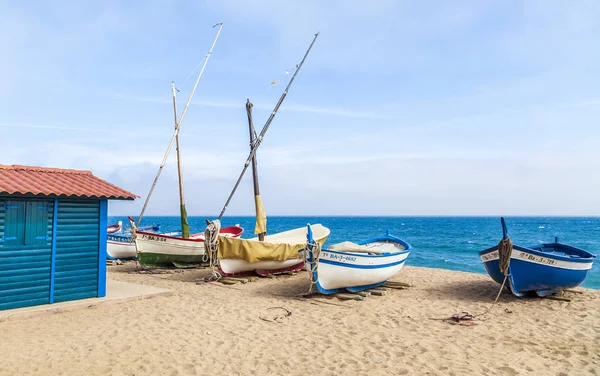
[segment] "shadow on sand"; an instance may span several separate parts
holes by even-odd
[[[501,286],[492,280],[487,281],[483,280],[475,280],[473,281],[455,281],[446,283],[435,287],[434,290],[450,298],[462,301],[479,302],[484,303],[493,302],[496,297]],[[511,294],[509,289],[505,286],[499,298],[499,301],[508,302],[512,302],[519,299]]]
[[[309,291],[310,282],[307,277],[306,273],[300,273],[292,276],[283,275],[285,276],[279,276],[273,280],[270,278],[261,278],[253,283],[262,283],[264,284],[255,290],[255,294],[265,296],[275,296],[284,299],[294,299]]]

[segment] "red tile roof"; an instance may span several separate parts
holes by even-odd
[[[5,165],[0,164],[0,194],[23,194],[63,196],[89,198],[116,199],[132,200],[139,197],[131,193],[105,181],[93,175],[91,171],[39,167],[35,166]]]

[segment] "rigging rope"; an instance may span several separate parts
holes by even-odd
[[[319,34],[320,33],[316,33],[302,60],[297,66],[296,70],[290,80],[287,86],[278,101],[270,116],[256,139],[253,147],[236,182],[218,218],[221,220],[247,169],[254,157],[266,133],[278,110],[286,97],[291,86],[295,79],[295,78],[306,59],[312,48]]]
[[[223,23],[213,24],[213,28],[220,25],[211,47],[204,60],[204,62],[189,96],[188,100],[180,117],[176,126],[170,142],[159,168],[149,192],[147,196],[137,221],[138,227],[141,222],[143,216],[148,204],[150,197],[151,197],[159,178],[166,163],[171,149],[174,142],[179,133],[180,128],[189,107],[190,103],[205,69],[207,62],[211,55],[223,27]]]
[[[211,275],[202,279],[205,281],[217,281],[223,277],[218,269],[218,249],[219,241],[218,239],[221,225],[220,220],[217,219],[208,223],[205,232],[205,251],[208,256],[209,260],[209,266],[211,269]]]
[[[188,81],[204,61],[208,59],[210,55],[210,53],[206,55],[205,56],[205,57],[197,64],[184,81],[180,88],[180,89],[175,89],[179,92],[181,90],[183,90],[184,87]],[[213,27],[214,28],[217,26],[222,25],[222,23],[216,23],[218,24],[214,24]]]
[[[185,86],[188,81],[197,70],[203,62],[207,59],[208,55],[206,55],[197,65],[190,73],[178,90],[176,87],[176,89],[179,93]]]
[[[317,285],[318,279],[318,273],[319,259],[321,254],[322,248],[321,243],[317,241],[313,241],[313,243],[307,242],[303,252],[301,253],[304,264],[309,266],[308,272],[310,280],[310,285],[308,289],[302,293],[297,295],[304,295],[313,293],[313,287]],[[309,255],[312,254],[312,261],[308,260],[310,259]]]

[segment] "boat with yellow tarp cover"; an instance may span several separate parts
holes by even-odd
[[[220,271],[224,276],[255,271],[258,275],[268,275],[299,270],[303,268],[303,262],[298,252],[306,245],[307,227],[303,227],[265,236],[261,242],[258,237],[247,239],[219,236],[218,256]],[[331,231],[320,224],[312,225],[313,238],[323,246]]]

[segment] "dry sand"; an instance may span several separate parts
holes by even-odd
[[[171,295],[0,322],[0,375],[44,374],[93,375],[171,375],[188,374],[211,375],[494,375],[534,374],[539,375],[600,375],[600,291],[578,289],[582,294],[570,293],[571,302],[532,298],[518,299],[505,292],[491,312],[472,326],[454,325],[440,319],[465,310],[475,315],[489,308],[499,288],[488,276],[435,269],[405,267],[394,280],[414,284],[408,290],[392,290],[385,296],[371,296],[360,302],[319,298],[330,304],[291,297],[304,291],[308,285],[306,273],[274,279],[263,279],[243,285],[195,284],[196,280],[208,272],[201,270],[149,275],[132,273],[133,264],[109,267],[109,278],[172,289]],[[293,313],[281,323],[267,322],[259,318],[280,312],[269,307],[284,307]]]

